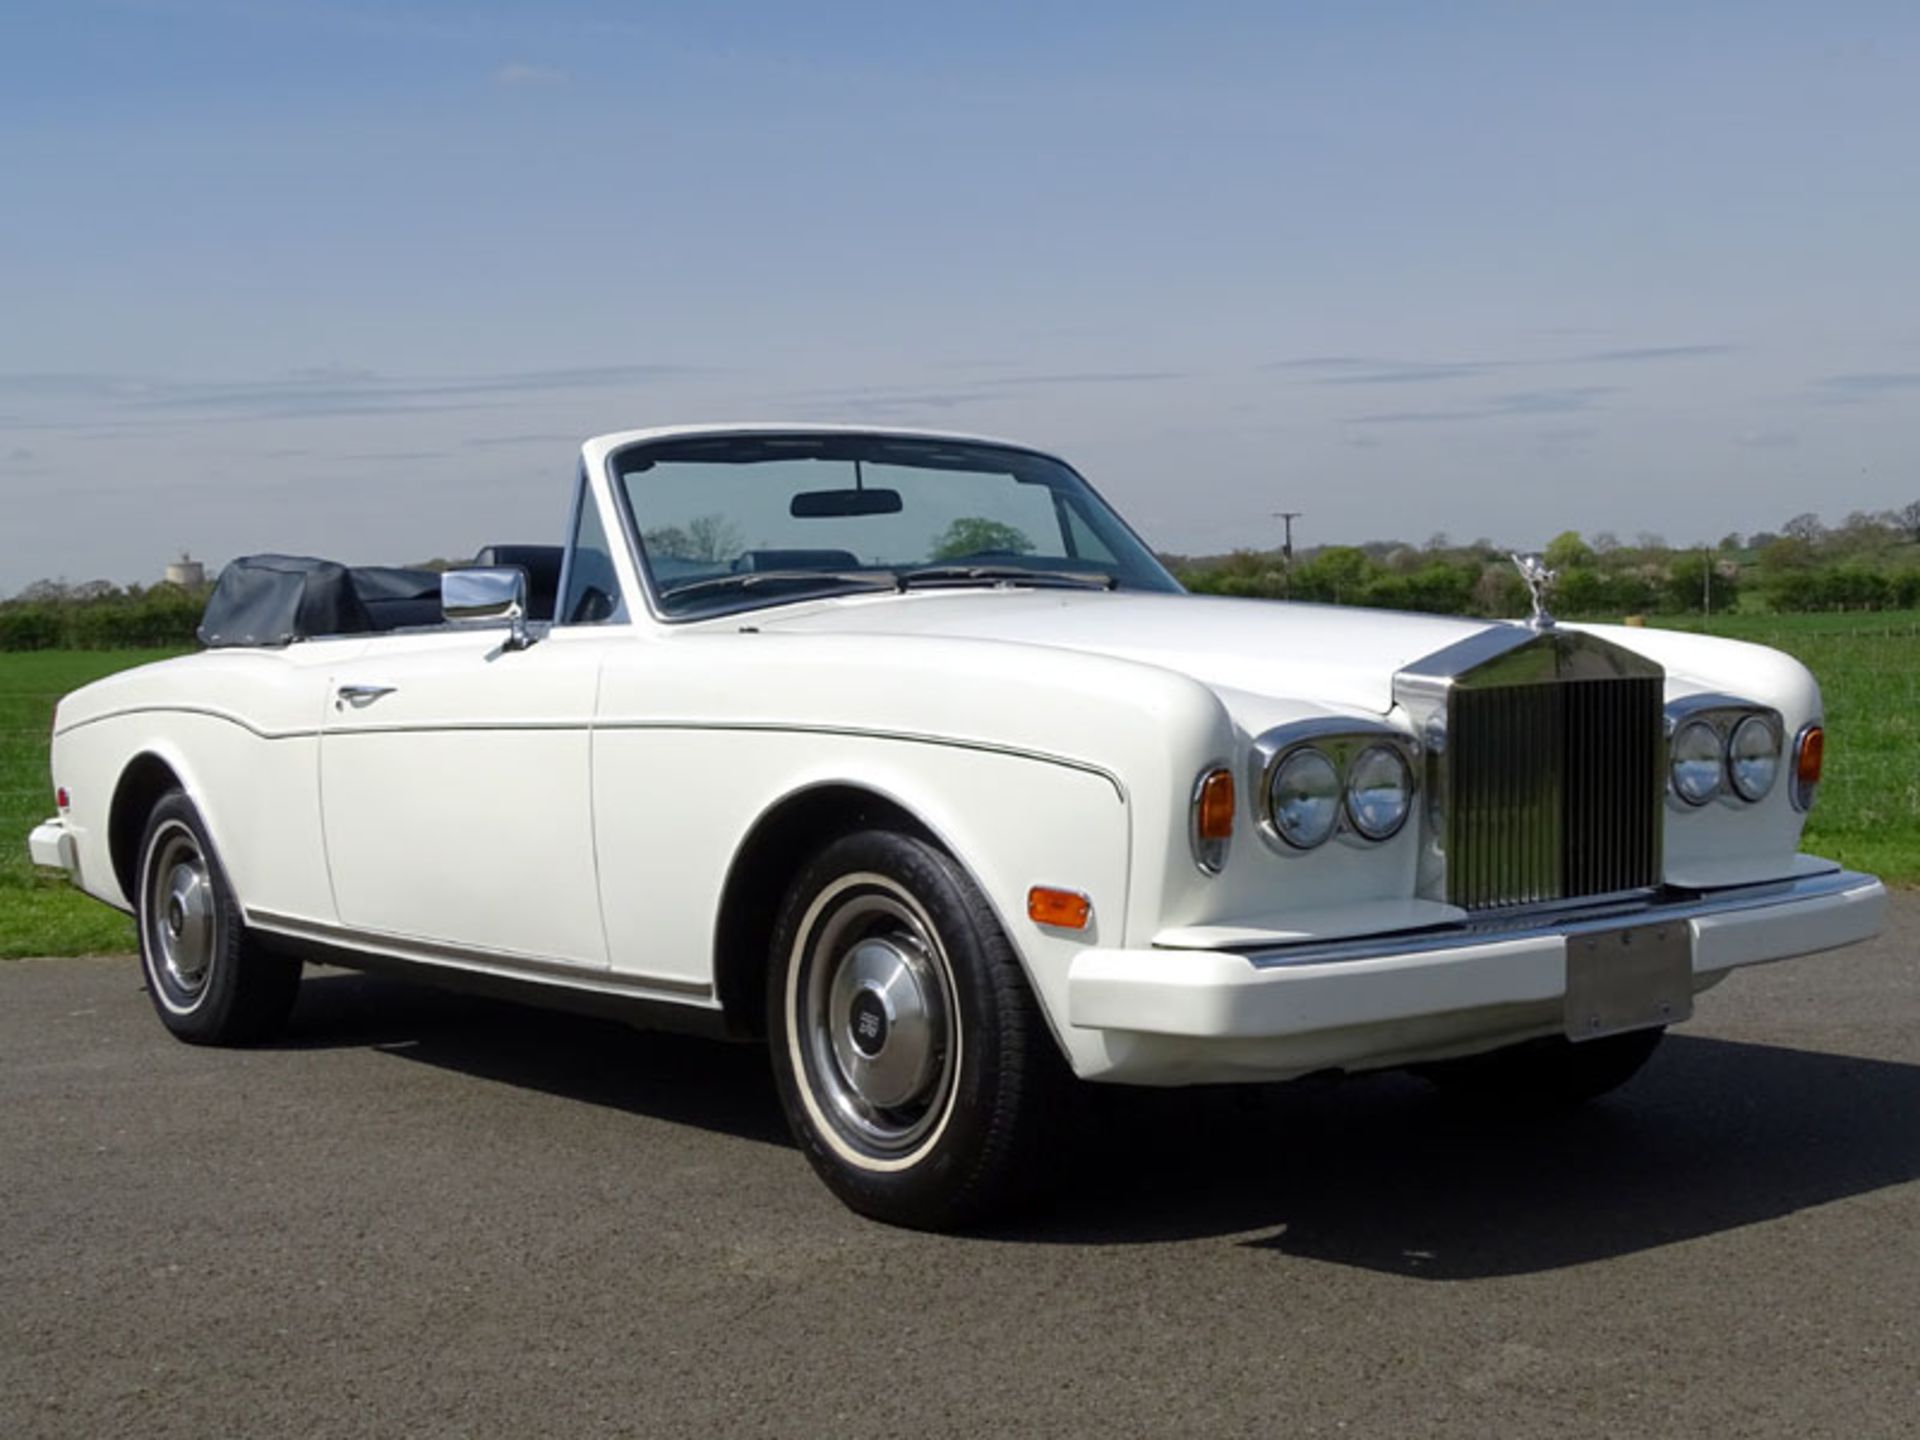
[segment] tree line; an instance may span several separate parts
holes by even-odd
[[[1783,611],[1910,609],[1920,607],[1920,504],[1919,500],[1897,511],[1857,512],[1831,528],[1812,512],[1795,516],[1776,531],[1726,535],[1713,545],[1673,547],[1657,534],[1644,533],[1628,544],[1612,533],[1562,532],[1546,546],[1543,557],[1556,574],[1551,604],[1556,615],[1595,618],[1642,614],[1719,613],[1739,605]],[[1349,604],[1439,613],[1508,617],[1528,614],[1531,598],[1506,549],[1483,538],[1458,546],[1443,534],[1418,545],[1395,541],[1306,549],[1289,562],[1281,551],[1242,550],[1211,557],[1162,556],[1188,588],[1198,593]]]
[[[1558,572],[1551,608],[1569,618],[1725,611],[1743,603],[1783,611],[1920,609],[1920,500],[1897,511],[1857,512],[1831,527],[1814,513],[1798,514],[1775,531],[1727,535],[1711,546],[1673,547],[1656,534],[1641,534],[1630,544],[1609,533],[1556,535],[1543,552],[1548,565]],[[1195,593],[1308,601],[1508,618],[1528,614],[1530,599],[1506,549],[1482,538],[1461,546],[1438,534],[1421,545],[1392,541],[1304,550],[1289,564],[1282,552],[1245,549],[1213,557],[1161,556]],[[0,603],[0,651],[190,647],[211,587],[184,588],[170,583],[120,586],[102,580],[76,584],[42,580]],[[954,542],[978,549],[980,537],[969,534]]]

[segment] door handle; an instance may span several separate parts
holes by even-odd
[[[386,685],[351,684],[339,686],[336,693],[336,710],[350,704],[356,708],[363,708],[381,697],[394,692],[396,687]]]

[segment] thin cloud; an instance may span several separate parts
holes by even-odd
[[[1185,372],[1169,371],[1114,371],[1110,372],[1080,372],[1007,376],[976,382],[977,388],[994,388],[1091,385],[1166,382],[1188,378]]]
[[[1351,423],[1369,425],[1457,424],[1477,421],[1577,413],[1592,409],[1601,397],[1615,392],[1616,387],[1584,386],[1514,392],[1492,397],[1479,404],[1434,410],[1376,412],[1351,417]]]
[[[1595,351],[1572,358],[1568,363],[1615,364],[1655,362],[1669,360],[1715,357],[1733,353],[1736,347],[1723,343],[1656,346]]]
[[[505,395],[620,388],[689,374],[689,368],[661,363],[478,374],[405,377],[331,368],[296,372],[277,378],[254,381],[173,381],[112,374],[0,375],[0,397],[16,396],[41,402],[62,399],[82,405],[110,404],[117,415],[266,419],[450,411],[478,408]]]
[[[1712,357],[1732,353],[1735,347],[1724,343],[1698,343],[1608,349],[1557,356],[1423,360],[1342,355],[1307,356],[1272,362],[1260,367],[1265,370],[1299,372],[1311,376],[1305,383],[1334,387],[1421,385],[1482,378],[1498,373],[1567,366],[1637,364]]]
[[[471,437],[462,442],[466,447],[478,449],[561,443],[578,444],[581,436],[559,432],[529,432],[517,434]]]
[[[570,78],[568,72],[558,68],[522,62],[512,62],[497,68],[493,75],[494,82],[499,88],[518,89],[554,88],[566,85]]]
[[[1882,372],[1861,372],[1829,376],[1817,382],[1818,389],[1827,400],[1838,403],[1857,403],[1889,395],[1920,388],[1920,371],[1886,371]]]
[[[1427,364],[1408,364],[1399,367],[1323,377],[1312,383],[1327,386],[1361,386],[1423,384],[1481,377],[1507,367],[1510,362],[1443,362]]]

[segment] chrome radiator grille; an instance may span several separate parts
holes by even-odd
[[[1655,885],[1660,875],[1662,680],[1651,676],[1456,689],[1448,698],[1445,845],[1448,899],[1468,909],[1486,909],[1613,893]]]

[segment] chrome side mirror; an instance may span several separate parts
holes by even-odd
[[[511,627],[506,649],[525,649],[532,641],[526,626],[527,602],[527,580],[525,571],[516,565],[447,570],[441,577],[441,607],[444,620],[454,624],[494,624],[504,620]]]

